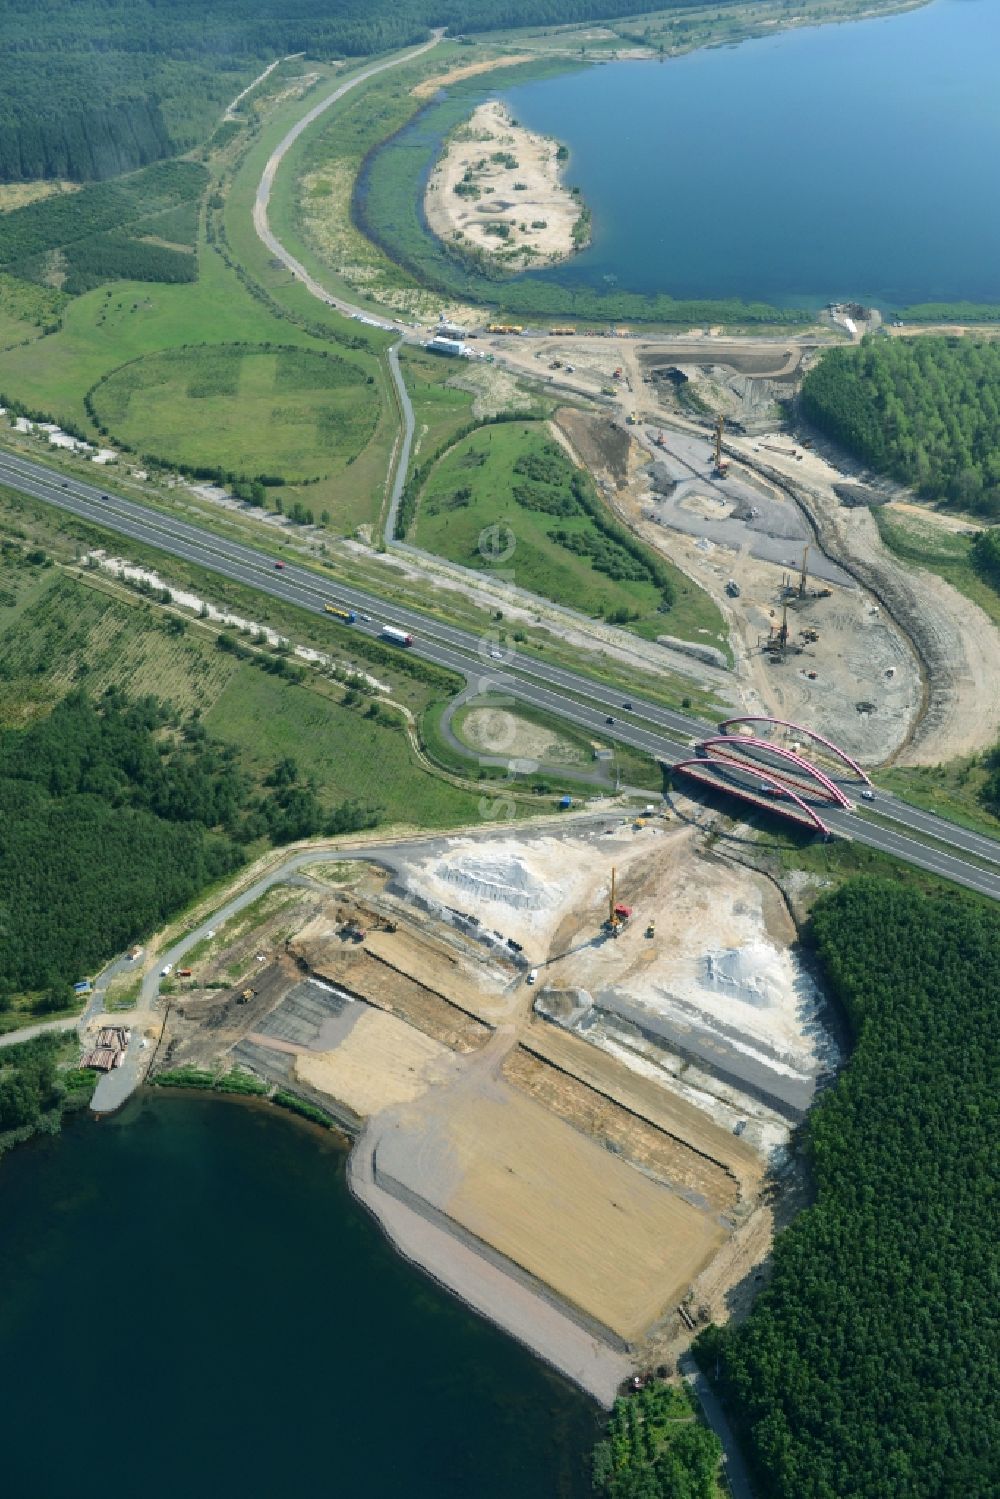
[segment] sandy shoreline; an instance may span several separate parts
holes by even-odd
[[[466,124],[451,136],[432,172],[425,191],[424,206],[428,226],[444,242],[487,260],[491,266],[512,272],[555,264],[572,256],[587,243],[586,214],[580,199],[561,182],[562,148],[554,139],[528,131],[515,123],[503,104],[494,99],[478,106]]]

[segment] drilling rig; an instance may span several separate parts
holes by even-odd
[[[808,577],[807,566],[810,544],[806,544],[803,551],[802,561],[797,592],[800,599],[804,599],[806,595]]]
[[[616,901],[617,888],[616,877],[616,869],[612,866],[608,911],[608,916],[604,924],[604,930],[613,937],[619,936],[623,927],[631,917],[632,909],[628,906]]]

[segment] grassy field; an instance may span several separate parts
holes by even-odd
[[[259,100],[252,135],[244,129],[207,160],[214,186],[208,213],[217,243],[209,244],[203,224],[198,236],[196,283],[171,285],[123,281],[75,297],[64,307],[61,330],[44,339],[35,312],[13,303],[0,279],[0,395],[87,431],[93,431],[84,402],[86,392],[124,364],[166,351],[201,345],[267,344],[341,355],[360,370],[357,417],[346,391],[336,392],[322,404],[335,406],[338,418],[346,407],[359,431],[343,440],[334,422],[332,452],[344,448],[336,462],[324,462],[319,472],[332,475],[313,487],[285,494],[290,504],[298,500],[318,515],[327,510],[331,529],[352,533],[357,526],[373,523],[384,500],[387,466],[397,422],[381,350],[388,340],[375,329],[361,330],[309,295],[290,274],[275,266],[253,232],[249,208],[268,151],[314,100],[278,72],[272,81],[282,97]],[[156,220],[140,217],[133,228],[146,237],[171,243],[188,238],[194,221],[186,204]],[[180,385],[178,410],[161,412],[171,432],[186,434],[193,405]],[[18,297],[45,295],[63,304],[61,295],[18,281]],[[280,399],[263,408],[267,419],[273,407],[288,408],[298,403]],[[291,420],[272,433],[287,443]],[[353,455],[347,450],[362,430],[365,438]],[[238,246],[231,252],[225,243],[230,226]],[[26,347],[4,348],[28,337],[36,340]],[[210,401],[203,398],[199,409],[207,417]],[[325,80],[336,71],[319,65]],[[226,221],[217,206],[226,197]]]
[[[284,683],[245,665],[203,719],[210,734],[238,745],[244,767],[259,776],[285,756],[295,759],[303,776],[315,780],[321,798],[337,802],[351,797],[382,808],[384,820],[432,827],[476,820],[478,798],[425,771],[416,759],[402,727],[388,727],[366,717],[369,700],[363,699],[356,709],[346,708],[307,687]]]
[[[904,561],[936,573],[980,607],[994,623],[1000,626],[1000,595],[976,570],[971,559],[972,536],[951,530],[935,521],[930,514],[926,520],[917,515],[875,506],[872,512],[884,544]]]
[[[460,372],[453,361],[412,348],[401,351],[400,366],[413,407],[416,426],[416,439],[413,457],[414,463],[441,449],[472,416],[474,398],[470,392],[456,388],[451,382]]]
[[[555,602],[624,625],[649,638],[672,626],[671,613],[649,565],[606,537],[570,488],[577,472],[541,423],[519,422],[486,427],[460,440],[433,467],[420,494],[411,539],[418,545],[476,570],[502,575],[505,580]],[[599,569],[605,566],[626,575],[614,577]]]
[[[335,354],[293,347],[271,351],[252,346],[220,345],[153,353],[118,369],[98,384],[90,396],[94,413],[114,441],[162,463],[223,470],[248,475],[272,475],[293,483],[321,479],[353,462],[374,433],[379,404],[372,377],[362,367]]]
[[[301,683],[268,674],[256,661],[243,661],[217,648],[217,628],[195,620],[180,621],[160,605],[123,590],[113,579],[87,573],[79,578],[54,565],[26,561],[28,542],[9,543],[0,556],[0,727],[18,727],[49,711],[69,690],[84,685],[95,697],[112,684],[136,696],[148,693],[169,699],[185,712],[198,709],[211,734],[236,746],[248,774],[261,781],[281,758],[294,757],[304,778],[312,778],[324,805],[352,797],[379,806],[388,821],[435,826],[477,821],[480,798],[427,770],[412,750],[397,712],[384,708],[370,718],[374,700],[360,693],[346,705],[344,685],[318,672],[304,671]],[[376,668],[381,681],[390,680],[414,711],[423,711],[436,689],[425,683]],[[344,638],[320,620],[328,650]],[[0,513],[0,542],[8,534]]]
[[[13,571],[20,586],[14,607],[0,607],[0,724],[20,727],[50,710],[68,692],[83,685],[95,698],[113,685],[134,695],[153,694],[170,699],[182,711],[211,704],[239,667],[233,658],[215,650],[210,637],[193,628],[178,634],[171,633],[170,616],[151,603],[114,596],[98,578],[77,579],[56,568],[40,568],[0,566],[0,589],[8,595]]]
[[[65,295],[53,288],[38,286],[0,271],[0,352],[29,339],[37,339],[43,331],[57,328],[62,311],[68,300]]]

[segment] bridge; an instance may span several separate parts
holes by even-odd
[[[821,748],[828,758],[852,772],[850,786],[860,783],[862,797],[871,798],[871,780],[858,762],[834,742],[803,725],[755,714],[723,721],[718,734],[708,736],[695,744],[695,756],[677,761],[671,768],[689,779],[816,830],[827,839],[833,836],[833,830],[822,814],[825,807],[852,811],[854,805],[844,785],[801,751],[802,740]],[[759,725],[787,731],[795,737],[791,747],[740,729]]]

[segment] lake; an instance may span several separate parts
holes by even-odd
[[[688,303],[695,321],[712,313],[703,303],[731,299],[728,321],[748,320],[738,303],[814,308],[833,300],[860,300],[890,310],[928,301],[1000,302],[1000,208],[996,164],[1000,157],[1000,93],[995,78],[1000,49],[1000,7],[995,0],[938,0],[919,10],[881,19],[797,30],[662,61],[630,61],[571,68],[517,83],[498,74],[491,85],[477,78],[454,85],[370,157],[359,179],[355,208],[362,226],[423,283],[526,314],[623,318],[668,314],[644,299],[663,294]],[[569,145],[568,184],[580,187],[593,216],[593,244],[563,265],[495,281],[455,265],[423,222],[422,191],[445,136],[485,98],[500,96],[520,122]]]
[[[493,1327],[473,1316],[401,1260],[346,1191],[343,1152],[326,1136],[266,1108],[210,1098],[146,1094],[100,1125],[78,1120],[61,1137],[20,1147],[0,1163],[0,1413],[4,1494],[11,1499],[87,1499],[142,1492],[146,1499],[220,1499],[306,1493],[372,1499],[576,1499],[590,1491],[583,1477],[597,1426],[595,1407]]]
[[[567,285],[609,285],[642,292],[666,291],[679,298],[736,296],[787,305],[813,305],[851,297],[889,307],[939,300],[1000,301],[1000,199],[996,172],[1000,153],[1000,6],[993,0],[940,0],[927,8],[884,19],[799,30],[668,60],[609,64],[509,88],[501,93],[519,122],[566,142],[571,150],[567,181],[580,187],[594,214],[594,238],[589,251],[541,277]]]

